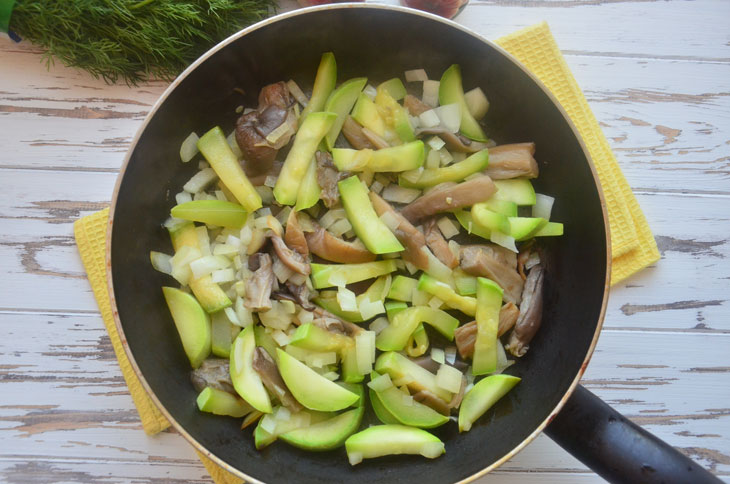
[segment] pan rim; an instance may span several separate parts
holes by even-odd
[[[214,454],[185,430],[160,401],[145,378],[135,359],[124,334],[115,297],[111,265],[113,222],[120,187],[132,155],[142,134],[163,103],[185,78],[202,63],[222,49],[240,38],[275,22],[321,10],[364,9],[387,10],[416,15],[445,24],[477,39],[499,52],[525,73],[547,96],[560,113],[578,142],[586,158],[598,193],[605,230],[606,256],[606,270],[602,302],[594,334],[580,368],[560,400],[543,421],[521,442],[503,456],[482,469],[456,483],[468,483],[494,470],[512,458],[537,437],[557,415],[573,393],[584,373],[596,347],[602,328],[607,307],[612,263],[610,230],[606,202],[594,162],[583,139],[565,110],[551,91],[529,70],[510,53],[494,42],[487,39],[470,29],[445,18],[415,9],[392,5],[361,3],[338,3],[298,9],[270,17],[237,32],[217,44],[196,60],[171,83],[154,104],[137,131],[125,156],[116,181],[112,197],[106,234],[105,264],[107,280],[107,286],[114,322],[125,354],[134,372],[148,396],[172,426],[200,453],[228,472],[248,482],[261,484],[265,483],[232,466]]]

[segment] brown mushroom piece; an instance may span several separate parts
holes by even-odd
[[[428,246],[436,257],[445,265],[451,269],[457,268],[459,262],[457,258],[450,249],[446,240],[443,236],[438,228],[434,219],[429,219],[424,225],[425,239]]]
[[[271,240],[276,254],[283,264],[293,271],[306,276],[310,275],[311,269],[310,265],[305,256],[289,248],[281,237],[273,232],[268,232],[268,236]]]
[[[434,410],[444,415],[448,416],[453,408],[458,408],[463,398],[467,384],[466,376],[462,376],[462,379],[460,389],[452,398],[450,402],[446,402],[436,395],[427,390],[421,390],[413,395],[414,400],[430,407]]]
[[[342,129],[343,135],[353,148],[360,150],[363,149],[374,149],[376,148],[368,138],[363,131],[363,127],[350,116],[348,115],[345,119]]]
[[[541,324],[543,308],[543,292],[544,270],[541,264],[537,264],[530,271],[527,277],[522,295],[522,301],[520,305],[520,315],[510,336],[509,341],[505,348],[513,355],[519,357],[523,356],[529,350],[529,344],[538,330]]]
[[[474,349],[477,333],[477,324],[475,320],[456,329],[454,333],[454,339],[458,352],[462,358],[469,358],[473,356]],[[516,305],[510,302],[503,305],[500,311],[498,327],[498,337],[500,337],[508,332],[515,324],[519,316],[519,310]]]
[[[385,139],[378,135],[374,132],[366,128],[362,128],[362,133],[370,142],[376,149],[382,149],[390,147],[389,143]]]
[[[446,144],[447,148],[451,151],[455,152],[470,153],[475,153],[484,149],[488,148],[489,144],[485,143],[473,141],[457,133],[454,133],[442,127],[434,127],[432,128],[424,128],[416,131],[416,136],[427,135],[435,135],[442,139]]]
[[[444,183],[433,188],[403,208],[401,212],[404,217],[414,223],[424,218],[438,213],[452,211],[484,201],[491,197],[497,189],[490,177],[484,175],[457,184],[451,183]]]
[[[322,329],[335,333],[347,336],[353,336],[358,334],[364,330],[362,328],[350,322],[345,321],[326,310],[318,306],[314,306],[312,311],[314,316],[313,323],[314,324]]]
[[[531,142],[496,146],[489,149],[489,163],[485,171],[485,173],[495,180],[502,179],[506,179],[519,177],[534,178],[538,177],[539,171],[538,165],[534,157],[535,149],[535,144]]]
[[[338,182],[350,176],[350,172],[339,172],[333,163],[331,154],[323,151],[317,151],[315,154],[317,165],[317,181],[321,190],[320,197],[327,208],[331,208],[339,202],[339,195]]]
[[[235,135],[236,141],[243,154],[243,167],[246,174],[252,177],[267,172],[272,166],[279,148],[288,142],[291,136],[296,131],[296,126],[292,126],[291,134],[283,136],[274,147],[267,141],[266,137],[285,122],[292,124],[297,123],[292,110],[294,102],[284,81],[264,86],[259,95],[259,105],[257,109],[240,116],[236,122]]]
[[[510,250],[491,244],[462,246],[460,250],[460,267],[469,274],[476,276],[486,277],[496,282],[503,290],[503,297],[505,301],[520,304],[524,283],[517,270],[516,254]]]
[[[257,347],[254,352],[252,366],[261,378],[262,382],[269,392],[277,397],[282,405],[294,412],[298,412],[303,408],[291,393],[282,378],[275,362],[266,350],[262,347]]]
[[[203,391],[206,387],[210,387],[236,395],[237,394],[233,386],[230,374],[229,359],[214,358],[210,358],[203,361],[200,367],[192,371],[190,375],[192,384],[197,393]]]
[[[272,266],[272,260],[270,255],[265,253],[254,253],[248,258],[249,268],[254,273],[245,281],[245,294],[244,307],[255,311],[272,309],[271,297],[271,293],[275,277]]]
[[[315,307],[311,302],[311,293],[306,284],[297,285],[288,280],[285,283],[286,291],[280,290],[272,293],[272,299],[279,300],[288,300],[300,305],[304,309],[308,311],[313,311]]]
[[[304,233],[298,219],[296,211],[292,209],[288,216],[285,229],[284,240],[287,246],[302,255],[305,256],[309,254],[308,244]]]
[[[423,113],[432,109],[433,108],[416,97],[410,94],[407,94],[404,99],[404,106],[409,112],[410,116],[418,116]]]
[[[426,241],[424,235],[386,201],[372,190],[369,194],[371,202],[378,216],[382,217],[385,212],[390,213],[393,218],[398,221],[398,225],[393,232],[397,239],[405,246],[405,250],[401,254],[402,258],[415,266],[419,269],[424,271],[429,269],[429,260],[427,252],[423,250],[426,246]]]
[[[335,236],[316,223],[313,223],[316,231],[305,234],[307,244],[312,253],[326,260],[341,263],[353,263],[370,262],[376,260],[376,255],[367,250],[361,243],[349,242]]]

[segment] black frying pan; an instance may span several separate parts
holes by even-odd
[[[116,190],[110,228],[110,288],[126,350],[143,383],[174,426],[200,450],[248,481],[313,483],[328,482],[398,482],[443,483],[474,479],[506,461],[548,425],[547,433],[604,477],[626,482],[698,482],[715,478],[690,460],[621,417],[578,384],[597,341],[607,301],[610,252],[604,205],[593,166],[575,130],[546,88],[504,51],[452,22],[412,10],[359,4],[340,5],[299,11],[262,22],[230,38],[205,55],[172,84],[148,116],[132,146]],[[192,130],[201,133],[218,124],[229,132],[237,116],[236,106],[253,106],[262,85],[292,78],[306,84],[313,80],[321,52],[334,51],[340,80],[363,75],[377,82],[402,74],[406,69],[423,68],[434,78],[455,62],[462,66],[465,87],[481,86],[492,102],[486,120],[487,132],[500,143],[535,141],[541,174],[536,184],[537,191],[555,196],[554,219],[565,223],[565,236],[547,241],[548,259],[543,325],[527,354],[508,370],[524,379],[466,434],[459,435],[453,423],[434,431],[446,444],[446,454],[434,461],[412,456],[377,458],[351,468],[343,450],[310,454],[279,442],[260,452],[254,448],[251,429],[241,432],[237,420],[200,413],[195,406],[196,394],[189,381],[190,368],[159,288],[171,281],[150,267],[149,250],[171,251],[168,235],[160,226],[174,204],[173,195],[198,168],[181,164],[177,155],[180,143]]]

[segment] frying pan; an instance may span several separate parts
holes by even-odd
[[[198,60],[173,83],[151,111],[132,144],[116,188],[109,228],[108,270],[114,315],[127,353],[141,381],[170,422],[192,445],[228,470],[250,482],[403,482],[440,483],[472,480],[505,462],[547,427],[548,434],[606,478],[624,482],[715,482],[713,476],[687,458],[626,420],[578,385],[597,341],[605,311],[609,284],[610,252],[605,205],[590,158],[574,127],[553,97],[534,76],[500,48],[452,22],[414,10],[361,4],[341,4],[300,10],[261,22],[227,39]],[[262,451],[255,450],[251,430],[241,431],[237,420],[200,413],[195,406],[196,394],[189,381],[190,368],[159,288],[171,282],[168,277],[153,270],[149,263],[149,250],[172,251],[167,233],[161,226],[175,202],[173,196],[198,168],[181,164],[177,155],[181,141],[192,131],[200,133],[220,124],[226,132],[234,126],[237,106],[254,106],[261,86],[292,78],[305,85],[313,80],[321,53],[334,51],[340,80],[364,75],[376,83],[415,68],[424,68],[433,78],[454,63],[461,64],[465,87],[480,86],[492,102],[485,121],[489,135],[501,143],[535,141],[541,173],[535,190],[555,196],[554,219],[564,223],[565,236],[546,241],[547,267],[543,323],[527,354],[508,370],[524,380],[462,436],[453,423],[433,431],[445,442],[447,454],[433,461],[413,456],[395,456],[365,461],[354,468],[349,465],[343,449],[311,454],[278,442]]]

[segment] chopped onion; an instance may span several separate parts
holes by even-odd
[[[312,367],[318,368],[322,368],[328,365],[336,363],[337,357],[335,352],[311,352],[305,360],[305,363]]]
[[[461,108],[459,104],[454,103],[452,104],[442,105],[435,109],[435,111],[439,118],[442,126],[450,132],[455,133],[459,131],[461,120]]]
[[[499,374],[517,362],[513,360],[509,360],[506,355],[504,348],[498,340],[497,349],[497,363],[495,371],[491,374]]]
[[[285,351],[290,355],[303,363],[312,353],[311,351],[300,347],[294,346],[289,344],[285,347]]]
[[[272,271],[276,277],[279,283],[285,283],[294,273],[294,271],[285,265],[278,257],[274,257],[274,261],[272,265]]]
[[[290,79],[287,83],[287,87],[292,96],[296,99],[298,103],[305,107],[306,107],[309,101],[304,93],[295,81]]]
[[[444,364],[445,360],[445,354],[443,349],[437,348],[432,348],[430,354],[432,360],[437,362],[441,364]]]
[[[338,373],[333,371],[329,371],[329,372],[322,374],[323,377],[331,381],[335,381],[339,378],[339,374]]]
[[[272,301],[272,308],[267,311],[258,313],[261,323],[266,326],[272,329],[272,330],[279,329],[283,331],[287,329],[291,322],[291,317],[284,311],[280,301]]]
[[[409,121],[413,130],[415,130],[421,126],[420,122],[420,118],[418,116],[414,116],[408,115]]]
[[[241,240],[237,237],[233,235],[229,234],[226,238],[226,239],[225,243],[230,246],[235,247],[237,250],[241,248]]]
[[[183,187],[183,190],[193,194],[201,191],[217,179],[217,175],[212,168],[206,168],[196,173]]]
[[[423,69],[414,69],[412,70],[405,71],[405,78],[406,82],[410,82],[427,81],[428,77],[426,71]]]
[[[289,421],[291,417],[291,412],[286,407],[282,406],[280,406],[277,410],[274,418],[277,420],[282,421]]]
[[[382,184],[378,181],[377,180],[373,182],[370,188],[370,190],[376,193],[380,194],[381,190],[384,188]]]
[[[332,224],[328,229],[333,235],[340,237],[348,231],[352,230],[352,226],[350,222],[346,219],[341,219]]]
[[[396,231],[400,224],[400,221],[395,213],[389,211],[385,211],[379,218],[391,231]]]
[[[237,316],[241,327],[246,328],[254,323],[252,311],[245,307],[243,298],[241,294],[239,294],[234,305]],[[238,291],[238,287],[236,290]],[[243,284],[240,285],[243,286]]]
[[[273,147],[276,147],[280,140],[287,136],[292,132],[291,127],[286,121],[283,122],[266,136],[267,143]]]
[[[503,234],[497,230],[493,230],[490,235],[490,241],[494,243],[510,250],[517,253],[518,251],[515,244],[515,239],[509,235]]]
[[[313,317],[314,317],[313,313],[304,309],[302,309],[298,311],[297,315],[297,319],[301,324],[305,324],[310,323],[313,321]]]
[[[377,94],[377,89],[373,86],[369,84],[361,91],[372,100],[374,99]]]
[[[230,269],[224,269],[216,270],[211,273],[211,278],[212,282],[217,283],[222,283],[231,282],[235,280],[235,273],[234,269],[228,268]]]
[[[346,212],[342,207],[337,209],[332,209],[327,212],[319,219],[319,223],[323,228],[328,229],[331,225],[337,221],[342,219],[346,219]]]
[[[419,123],[421,128],[434,128],[440,125],[441,122],[435,110],[431,109],[422,113],[418,116]]]
[[[293,273],[289,278],[288,281],[289,281],[295,285],[300,286],[304,284],[305,284],[308,279],[307,277],[302,274],[297,273]]]
[[[359,305],[359,311],[361,315],[364,320],[368,320],[377,315],[385,313],[385,308],[382,300],[371,301],[367,298],[364,298]]]
[[[401,173],[401,177],[405,180],[411,183],[417,183],[421,176],[424,170],[422,166],[418,168],[413,170],[405,171]]]
[[[338,288],[337,295],[336,297],[341,309],[344,311],[352,311],[357,312],[358,310],[356,296],[352,291],[343,286]]]
[[[401,394],[401,399],[404,406],[413,406],[414,404],[414,400],[412,396],[403,392],[402,396]]]
[[[407,261],[405,261],[405,266],[408,271],[411,275],[416,273],[418,270],[418,268],[413,264]]]
[[[532,216],[535,217],[542,218],[546,220],[550,220],[551,213],[553,205],[555,199],[547,195],[541,194],[536,194],[536,204],[532,208]]]
[[[259,425],[261,429],[272,435],[275,434],[276,426],[276,421],[271,414],[267,414],[260,420]]]
[[[424,103],[432,107],[438,106],[438,97],[440,82],[432,80],[427,80],[423,82],[423,95],[422,99]]]
[[[392,381],[388,373],[384,373],[367,383],[367,386],[376,392],[380,392],[384,391],[393,386]]]
[[[479,120],[484,117],[489,107],[489,101],[481,88],[477,87],[465,93],[464,100],[471,115],[477,120]]]
[[[199,139],[198,135],[194,132],[191,132],[188,136],[182,143],[180,149],[180,156],[183,163],[186,163],[192,160],[198,152],[197,143]]]
[[[163,224],[163,227],[171,231],[174,230],[183,225],[188,223],[190,222],[186,220],[173,217],[168,217]]]
[[[224,311],[226,316],[231,323],[237,326],[241,326],[241,322],[240,322],[234,309],[230,307],[228,307],[224,309]]]
[[[424,251],[429,261],[428,270],[424,271],[429,275],[444,283],[449,285],[451,288],[455,288],[455,283],[454,283],[452,270],[437,258],[433,254],[428,248],[424,246],[420,249]]]
[[[372,321],[369,326],[370,331],[372,331],[378,334],[384,330],[385,328],[389,326],[389,320],[385,317],[379,317]]]
[[[456,241],[452,240],[451,239],[448,243],[448,247],[456,260],[459,260],[460,256],[460,246]]]
[[[171,262],[172,256],[160,252],[152,251],[150,253],[150,260],[152,265],[154,269],[167,275],[171,275],[172,271],[172,266]]]
[[[192,273],[190,266],[191,262],[199,259],[202,255],[198,248],[187,246],[182,246],[173,256],[170,261],[172,270],[171,271],[171,275],[182,285],[187,285]]]
[[[364,375],[370,373],[372,370],[372,365],[375,360],[375,344],[376,336],[373,331],[361,331],[355,338],[357,366],[359,374]]]
[[[294,315],[296,312],[296,306],[293,301],[287,300],[281,300],[283,301],[278,301],[280,307],[284,313],[290,315]]]
[[[264,204],[271,204],[274,200],[272,188],[264,185],[260,186],[256,186],[254,187],[257,192],[261,197]]]
[[[440,308],[443,304],[443,301],[437,297],[433,296],[428,302],[428,306],[432,308],[436,309]]]
[[[411,202],[420,196],[421,191],[417,189],[407,188],[394,184],[391,184],[383,190],[382,195],[383,199],[393,202],[407,204]]]
[[[198,170],[202,170],[206,168],[210,167],[209,163],[203,160],[200,160],[198,164]]]
[[[215,189],[214,194],[217,200],[222,201],[229,201],[222,190],[216,190]]]
[[[457,348],[454,346],[447,346],[444,351],[446,362],[447,362],[452,365],[454,364],[456,360],[456,356]]]
[[[445,450],[443,442],[426,442],[422,444],[420,452],[421,455],[427,458],[436,458],[443,454]]]
[[[271,333],[272,338],[273,338],[276,342],[279,346],[283,347],[289,344],[291,338],[285,333],[280,330],[276,330]]]
[[[415,380],[410,374],[406,373],[404,375],[399,378],[398,378],[393,381],[393,385],[398,387],[402,389]]]
[[[239,248],[233,246],[226,243],[219,243],[213,245],[212,250],[213,255],[227,255],[232,256],[238,253]]]
[[[437,225],[441,232],[443,236],[447,239],[459,234],[459,229],[455,222],[446,216],[444,216],[437,221]]]
[[[264,183],[265,186],[273,188],[276,184],[277,178],[273,176],[266,176]]]
[[[453,162],[454,159],[450,151],[445,147],[444,147],[440,149],[439,148],[438,152],[440,159],[441,164],[442,166],[446,166]]]
[[[438,168],[441,164],[441,158],[439,152],[436,150],[431,149],[428,153],[425,164],[426,169],[434,169]]]
[[[236,140],[235,135],[235,131],[234,129],[227,137],[227,141],[229,146],[237,158],[240,159],[243,155],[241,150]]]
[[[463,374],[457,369],[451,366],[442,364],[439,369],[436,375],[436,385],[452,393],[458,393],[461,387],[462,378]]]
[[[184,203],[192,201],[192,197],[190,193],[185,191],[181,191],[175,195],[176,204],[180,205]]]

